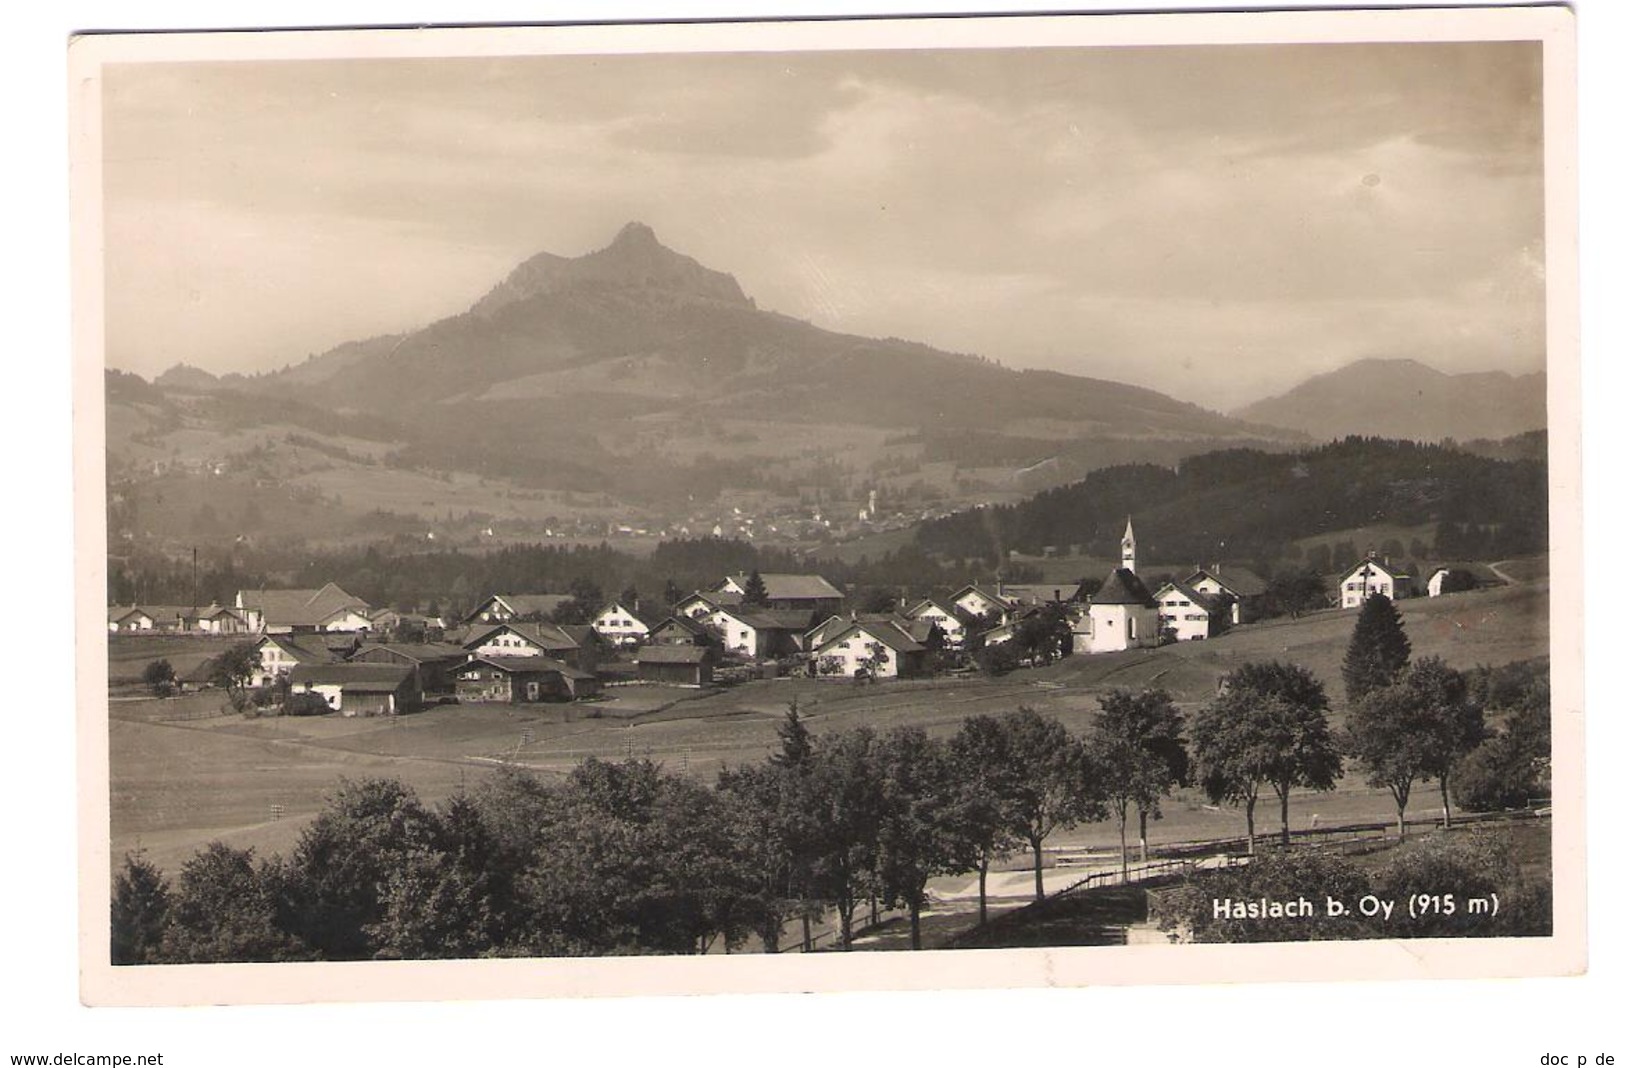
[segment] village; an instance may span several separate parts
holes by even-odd
[[[644,684],[697,690],[752,679],[792,677],[866,683],[980,671],[994,675],[1071,656],[1119,652],[1210,639],[1260,619],[1267,583],[1247,566],[1213,563],[1150,585],[1142,577],[1131,519],[1122,534],[1120,564],[1101,581],[1085,583],[971,583],[949,594],[900,601],[889,611],[859,611],[849,594],[817,574],[739,572],[654,610],[640,598],[612,598],[582,623],[557,621],[571,594],[491,593],[460,619],[379,610],[331,582],[317,589],[240,590],[231,604],[199,607],[128,605],[108,609],[109,635],[191,635],[241,639],[236,665],[224,667],[225,654],[210,656],[179,673],[158,672],[147,680],[162,692],[184,692],[219,686],[235,690],[262,707],[348,717],[402,714],[441,704],[529,704],[602,699],[606,688]],[[1444,593],[1498,580],[1480,564],[1437,568],[1422,582],[1372,552],[1325,584],[1325,608],[1357,609],[1376,593],[1393,600]]]

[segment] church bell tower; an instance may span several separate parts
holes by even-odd
[[[1135,563],[1136,555],[1135,540],[1131,517],[1128,522],[1121,542],[1122,560],[1122,568],[1132,573],[1135,571]]]

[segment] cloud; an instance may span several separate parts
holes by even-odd
[[[111,360],[146,370],[181,359],[218,370],[264,367],[352,337],[404,329],[467,306],[517,262],[542,249],[572,256],[603,245],[628,218],[650,222],[668,244],[736,277],[762,306],[852,332],[909,337],[1005,360],[1131,380],[1220,407],[1243,402],[1331,361],[1395,353],[1467,367],[1538,367],[1544,331],[1538,44],[1474,44],[503,58],[471,60],[166,65],[111,72],[106,120]]]

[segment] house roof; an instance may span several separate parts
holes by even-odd
[[[677,645],[657,645],[645,647],[639,651],[635,658],[636,663],[685,664],[698,664],[704,662],[710,655],[709,650],[699,646]]]
[[[702,637],[707,634],[706,627],[689,617],[679,613],[665,618],[651,628],[651,634],[670,627],[682,630],[696,637]]]
[[[637,610],[628,607],[620,601],[614,601],[607,605],[594,615],[594,621],[609,613],[614,612],[631,618],[646,628],[652,627],[651,617]],[[653,617],[657,622],[660,617]]]
[[[1169,581],[1159,588],[1154,597],[1160,602],[1169,591],[1175,591],[1195,605],[1211,611],[1215,608],[1216,602],[1210,597],[1194,589],[1185,583],[1176,581]]]
[[[806,632],[813,619],[814,613],[810,611],[763,608],[729,608],[724,610],[727,615],[757,630],[769,630],[790,631],[801,634]]]
[[[1000,588],[1000,594],[1005,600],[1026,604],[1037,604],[1055,601],[1067,602],[1078,598],[1081,585],[1074,583],[1038,583],[1016,584],[1005,583]]]
[[[563,603],[572,599],[569,594],[494,594],[482,601],[466,618],[468,622],[476,620],[480,612],[498,600],[516,616],[550,616]]]
[[[1429,569],[1428,574],[1429,580],[1440,571],[1465,572],[1472,574],[1480,585],[1505,585],[1505,580],[1486,564],[1470,562],[1451,562],[1438,565]]]
[[[1367,558],[1340,572],[1338,582],[1341,583],[1358,574],[1368,566],[1380,571],[1395,579],[1412,577],[1402,569],[1379,560]]]
[[[1132,571],[1121,567],[1114,570],[1107,578],[1100,589],[1088,599],[1091,605],[1123,605],[1130,604],[1154,607],[1157,603],[1145,586],[1142,580]]]
[[[899,628],[894,622],[854,621],[849,620],[846,626],[834,630],[818,645],[818,653],[855,632],[862,632],[896,652],[910,653],[924,651],[926,647]]]
[[[462,643],[464,649],[471,649],[483,644],[500,631],[509,630],[545,650],[563,650],[579,648],[581,644],[561,627],[548,623],[524,622],[491,623],[471,630]]]
[[[552,658],[537,656],[477,656],[454,668],[452,673],[461,674],[479,665],[483,665],[513,674],[557,674],[572,678],[594,678],[591,673],[580,671]]]
[[[412,668],[407,665],[343,662],[330,664],[296,665],[290,674],[290,681],[295,684],[338,685],[345,691],[364,692],[394,692],[412,678]]]
[[[1004,610],[1008,610],[1012,605],[1004,598],[980,585],[973,583],[962,588],[951,595],[950,600],[955,603],[968,594],[974,592],[990,602],[999,606]]]
[[[1183,581],[1191,586],[1206,576],[1238,598],[1259,596],[1265,593],[1268,585],[1265,580],[1247,568],[1236,565],[1216,565],[1210,568],[1198,568]]]
[[[366,615],[372,607],[362,599],[349,594],[333,583],[328,583],[319,589],[302,589],[280,590],[275,589],[245,590],[238,592],[243,610],[258,611],[268,625],[317,626],[348,609]]]
[[[153,618],[150,611],[131,604],[130,606],[110,606],[107,611],[107,622],[112,623],[119,622],[128,617],[138,613]]]
[[[216,604],[200,609],[191,610],[187,615],[191,618],[204,619],[211,619],[223,616],[230,616],[239,620],[243,618],[239,612],[233,608]]]
[[[371,650],[382,649],[420,664],[433,661],[464,658],[467,654],[466,650],[458,645],[447,643],[366,643],[356,650],[352,657],[359,656]]]
[[[844,593],[818,574],[761,573],[761,577],[769,600],[834,599],[844,599]],[[743,589],[750,578],[745,574],[730,575],[728,580]]]
[[[310,645],[286,635],[266,635],[258,640],[255,647],[259,649],[268,644],[275,644],[294,659],[298,663],[318,664],[336,662],[339,658],[336,653],[324,646]]]
[[[742,594],[726,591],[714,590],[712,591],[697,591],[678,601],[674,608],[680,609],[684,606],[698,601],[706,604],[713,608],[734,607],[742,604]]]
[[[576,643],[577,647],[584,647],[589,644],[603,644],[603,639],[591,625],[585,624],[555,624],[554,628]]]

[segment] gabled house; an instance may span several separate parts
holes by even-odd
[[[1468,562],[1462,562],[1435,566],[1429,574],[1425,589],[1428,597],[1437,597],[1453,592],[1460,592],[1492,586],[1504,585],[1505,581],[1487,565]]]
[[[710,647],[691,644],[648,644],[639,649],[635,659],[639,678],[645,681],[685,687],[702,687],[710,685],[713,677],[714,655]]]
[[[107,624],[109,633],[135,633],[152,632],[156,627],[156,621],[151,612],[138,606],[110,606],[107,612]]]
[[[452,674],[458,701],[470,703],[532,703],[546,701],[562,701],[595,695],[600,691],[597,677],[554,659],[541,656],[476,656],[453,669]]]
[[[113,606],[108,609],[108,633],[169,633],[185,631],[185,617],[195,610],[189,607],[145,604],[147,605]]]
[[[416,674],[410,666],[396,664],[346,663],[302,664],[293,668],[289,675],[290,693],[314,693],[322,697],[331,709],[346,716],[389,715],[412,711],[422,704],[422,694],[416,684]]]
[[[229,607],[212,604],[205,608],[187,610],[181,617],[183,629],[187,632],[214,635],[231,635],[248,633],[250,629],[247,621],[241,613]]]
[[[349,594],[332,582],[318,589],[270,590],[239,590],[234,607],[247,623],[250,632],[274,634],[333,631],[355,632],[369,629],[371,606],[361,599]]]
[[[524,621],[548,619],[563,604],[573,598],[567,594],[493,594],[478,605],[465,617],[464,622],[469,626],[506,622],[518,620]]]
[[[1383,561],[1378,561],[1374,553],[1338,577],[1337,584],[1339,608],[1360,608],[1372,595],[1380,594],[1394,601],[1412,596],[1411,576]]]
[[[680,600],[673,606],[673,615],[682,615],[701,623],[707,623],[719,609],[738,607],[743,603],[742,594],[717,591],[697,591]]]
[[[593,618],[590,624],[593,630],[611,644],[620,646],[637,644],[647,639],[651,628],[650,622],[638,612],[636,605],[628,606],[616,600],[602,609]]]
[[[448,643],[379,643],[363,645],[349,656],[349,663],[364,663],[393,664],[409,667],[415,673],[417,688],[426,695],[443,696],[451,694],[455,688],[451,673],[453,668],[466,661],[469,655],[461,646]]]
[[[473,628],[460,644],[471,656],[508,658],[517,657],[550,657],[575,667],[581,668],[581,643],[558,625],[538,622],[511,622]]]
[[[716,610],[707,623],[720,634],[723,648],[736,654],[755,659],[768,659],[794,655],[802,648],[800,640],[812,621],[809,612],[737,607]]]
[[[307,667],[334,663],[343,658],[321,644],[283,634],[262,636],[255,644],[259,657],[259,668],[249,681],[251,686],[262,687],[274,684],[278,678],[290,676],[294,668],[301,666]]]
[[[972,626],[975,622],[975,617],[950,604],[927,598],[905,608],[902,614],[907,619],[927,622],[936,626],[943,636],[944,647],[951,649],[963,648]]]
[[[1224,607],[1228,602],[1203,594],[1185,583],[1167,582],[1154,594],[1159,606],[1159,627],[1162,633],[1181,641],[1204,640],[1217,634],[1230,622],[1230,612]]]
[[[1010,613],[1015,606],[997,593],[976,584],[970,584],[953,594],[949,599],[952,606],[972,619],[986,619],[998,626],[1008,622]]]
[[[715,642],[716,637],[707,627],[687,615],[675,614],[668,617],[651,628],[647,640],[648,644],[659,645],[709,646]]]
[[[845,594],[821,576],[813,574],[761,573],[761,577],[766,593],[765,608],[813,613],[820,617],[839,612],[845,600]],[[717,588],[716,592],[744,596],[749,575],[730,575]]]
[[[1264,579],[1248,569],[1237,565],[1223,565],[1215,563],[1207,567],[1199,567],[1183,580],[1184,585],[1210,599],[1226,599],[1229,603],[1230,624],[1238,624],[1251,622],[1261,617],[1260,605],[1268,586]]]
[[[832,629],[812,651],[812,666],[817,675],[827,677],[907,678],[924,674],[927,648],[893,622],[848,620],[844,627]]]

